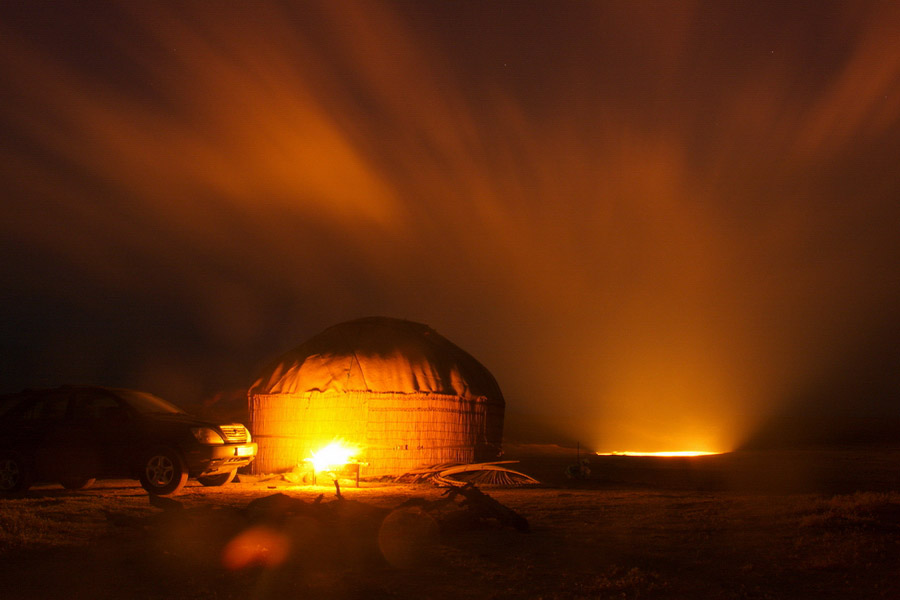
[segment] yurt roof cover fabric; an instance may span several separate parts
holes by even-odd
[[[382,317],[369,317],[330,327],[295,349],[283,355],[251,389],[250,393],[344,392],[359,391],[405,393],[434,393],[469,397],[484,396],[502,398],[498,384],[488,370],[469,354],[427,326],[418,323]]]

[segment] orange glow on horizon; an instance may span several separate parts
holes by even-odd
[[[700,451],[673,451],[651,452],[625,451],[616,451],[612,452],[597,452],[596,455],[607,456],[640,456],[644,457],[648,456],[655,457],[690,457],[712,455],[722,454],[722,452]]]

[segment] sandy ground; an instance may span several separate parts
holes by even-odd
[[[484,490],[528,519],[532,531],[524,534],[490,519],[475,527],[458,523],[440,532],[450,509],[429,514],[418,509],[390,511],[411,497],[438,501],[443,491],[428,485],[343,484],[345,501],[327,522],[295,514],[267,520],[250,518],[247,508],[254,500],[277,493],[312,504],[321,493],[325,504],[335,502],[333,486],[296,486],[282,480],[250,480],[218,488],[205,488],[193,482],[175,499],[185,507],[179,511],[155,508],[135,481],[105,481],[86,491],[70,492],[55,486],[38,486],[27,497],[0,499],[0,598],[765,598],[900,598],[900,493],[896,493],[900,452],[810,451],[683,460],[592,457],[590,480],[572,482],[561,475],[572,457],[562,452],[524,452],[519,469],[544,479],[544,488]]]

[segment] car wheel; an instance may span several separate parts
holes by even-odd
[[[178,452],[170,448],[159,448],[147,454],[140,471],[140,483],[148,493],[158,495],[168,495],[178,491],[186,484],[188,473],[184,461]]]
[[[233,481],[238,470],[234,469],[228,472],[209,476],[198,477],[198,480],[202,485],[211,487],[222,486]]]
[[[95,478],[87,478],[69,477],[61,480],[60,483],[65,489],[72,490],[77,490],[86,489],[92,486],[96,480]]]
[[[30,470],[24,459],[17,453],[12,452],[0,454],[0,493],[9,494],[13,494],[25,492],[31,486],[32,480],[32,475]]]

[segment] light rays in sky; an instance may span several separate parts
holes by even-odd
[[[86,380],[118,380],[167,395],[201,394],[251,381],[256,365],[336,322],[370,313],[427,321],[493,370],[508,399],[511,429],[526,414],[550,429],[602,449],[735,448],[777,407],[829,373],[900,301],[899,285],[887,280],[898,258],[896,154],[900,116],[900,53],[895,38],[897,7],[875,3],[852,17],[826,7],[799,24],[789,8],[735,15],[702,3],[666,8],[571,6],[542,18],[517,5],[431,7],[417,3],[224,3],[218,6],[122,3],[103,12],[71,18],[13,8],[3,27],[0,171],[9,199],[0,211],[4,250],[16,255],[4,268],[12,306],[39,295],[72,308],[78,318],[122,304],[136,307],[152,325],[133,329],[125,316],[118,331],[60,321],[58,343],[31,351],[33,364],[62,362],[90,338],[94,360],[63,374]]]

